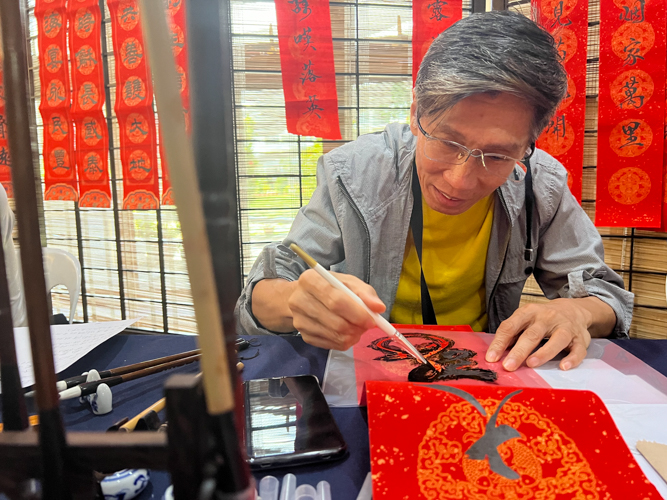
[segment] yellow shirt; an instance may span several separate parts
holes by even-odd
[[[433,210],[422,200],[424,225],[422,253],[424,274],[439,325],[469,325],[476,331],[485,331],[488,323],[485,301],[485,265],[493,218],[494,198],[491,194],[462,214],[453,216],[442,214]],[[390,315],[391,322],[403,324],[422,324],[421,305],[420,266],[411,231],[408,236],[395,302]]]

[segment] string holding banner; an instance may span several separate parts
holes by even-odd
[[[600,79],[598,123],[598,148],[596,226],[609,226],[657,228],[661,226],[663,189],[663,142],[659,134],[664,130],[665,110],[665,62],[667,58],[665,34],[666,14],[664,2],[616,0],[600,4]]]
[[[98,0],[79,0],[75,2],[70,0],[67,10],[69,21],[69,41],[72,69],[72,86],[74,90],[74,100],[71,112],[76,131],[76,160],[79,182],[79,207],[111,208],[111,195],[109,181],[108,150],[108,132],[103,110],[105,100],[104,81],[101,52],[101,14]]]
[[[107,0],[111,18],[114,53],[116,57],[115,71],[116,75],[116,91],[115,110],[120,132],[120,155],[123,168],[123,209],[157,209],[159,205],[159,183],[157,165],[156,129],[153,105],[153,91],[151,77],[146,58],[139,9],[136,0]]]
[[[9,198],[13,198],[13,188],[11,180],[11,156],[9,150],[7,125],[5,117],[5,105],[4,82],[2,50],[0,50],[0,182],[3,186]]]
[[[414,86],[422,60],[433,40],[441,33],[462,18],[462,0],[413,0],[413,38],[412,43],[413,65],[412,73]]]
[[[283,86],[288,132],[298,135],[320,137],[324,139],[337,140],[341,138],[339,121],[329,0],[275,0]]]
[[[55,200],[78,201],[78,195],[76,169],[74,167],[74,141],[70,113],[71,100],[70,95],[70,82],[67,61],[66,0],[36,0],[34,13],[37,22],[39,54],[39,72],[42,94],[39,108],[43,123],[43,150],[45,193],[44,200]]]
[[[567,94],[546,129],[538,139],[537,146],[550,154],[562,164],[568,172],[568,185],[573,195],[581,203],[583,173],[583,164],[585,129],[587,52],[588,32],[588,0],[532,0],[532,6],[537,13],[537,23],[554,36],[555,43],[568,77]]]
[[[168,17],[172,36],[172,47],[179,79],[180,91],[186,127],[188,134],[190,130],[190,114],[188,64],[188,50],[186,26],[186,6],[184,0],[167,0]],[[164,153],[161,129],[160,130],[160,152],[162,171],[162,197],[161,201],[162,205],[174,205],[172,189],[166,157]]]

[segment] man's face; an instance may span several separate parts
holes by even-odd
[[[532,108],[521,99],[510,94],[477,94],[462,100],[444,114],[421,118],[420,123],[425,132],[433,137],[458,143],[471,150],[478,149],[486,153],[496,153],[519,159],[523,158],[530,143],[530,128],[533,115]],[[424,198],[429,207],[438,212],[449,215],[457,215],[465,212],[476,203],[493,192],[505,182],[506,178],[491,174],[482,166],[481,159],[470,156],[465,163],[457,165],[429,159],[424,152],[427,139],[418,129],[416,112],[417,104],[413,99],[410,124],[412,133],[417,137],[416,166]]]

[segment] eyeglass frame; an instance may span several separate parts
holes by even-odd
[[[451,144],[456,146],[467,152],[467,155],[461,163],[449,163],[443,160],[430,159],[441,163],[456,164],[461,165],[466,163],[471,156],[474,158],[480,158],[483,168],[488,171],[484,159],[485,154],[480,148],[471,149],[457,142],[444,139],[438,138],[427,133],[423,128],[420,122],[419,116],[416,120],[420,132],[429,140],[435,140],[442,143]],[[523,163],[531,158],[535,151],[535,142],[532,142],[529,147],[530,153],[526,154],[522,159],[519,159],[498,153],[488,153],[487,156],[496,157],[502,156],[504,159],[513,160],[517,163]],[[478,155],[474,154],[476,151],[480,153]]]

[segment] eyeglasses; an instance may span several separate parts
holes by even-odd
[[[419,119],[417,119],[417,124],[420,131],[426,138],[424,146],[424,155],[430,160],[442,163],[454,165],[464,164],[471,156],[479,159],[486,172],[500,178],[507,179],[513,171],[516,164],[531,157],[534,150],[534,145],[527,149],[523,159],[514,158],[506,155],[494,153],[485,153],[479,149],[470,149],[456,142],[442,139],[431,136],[422,127]]]

